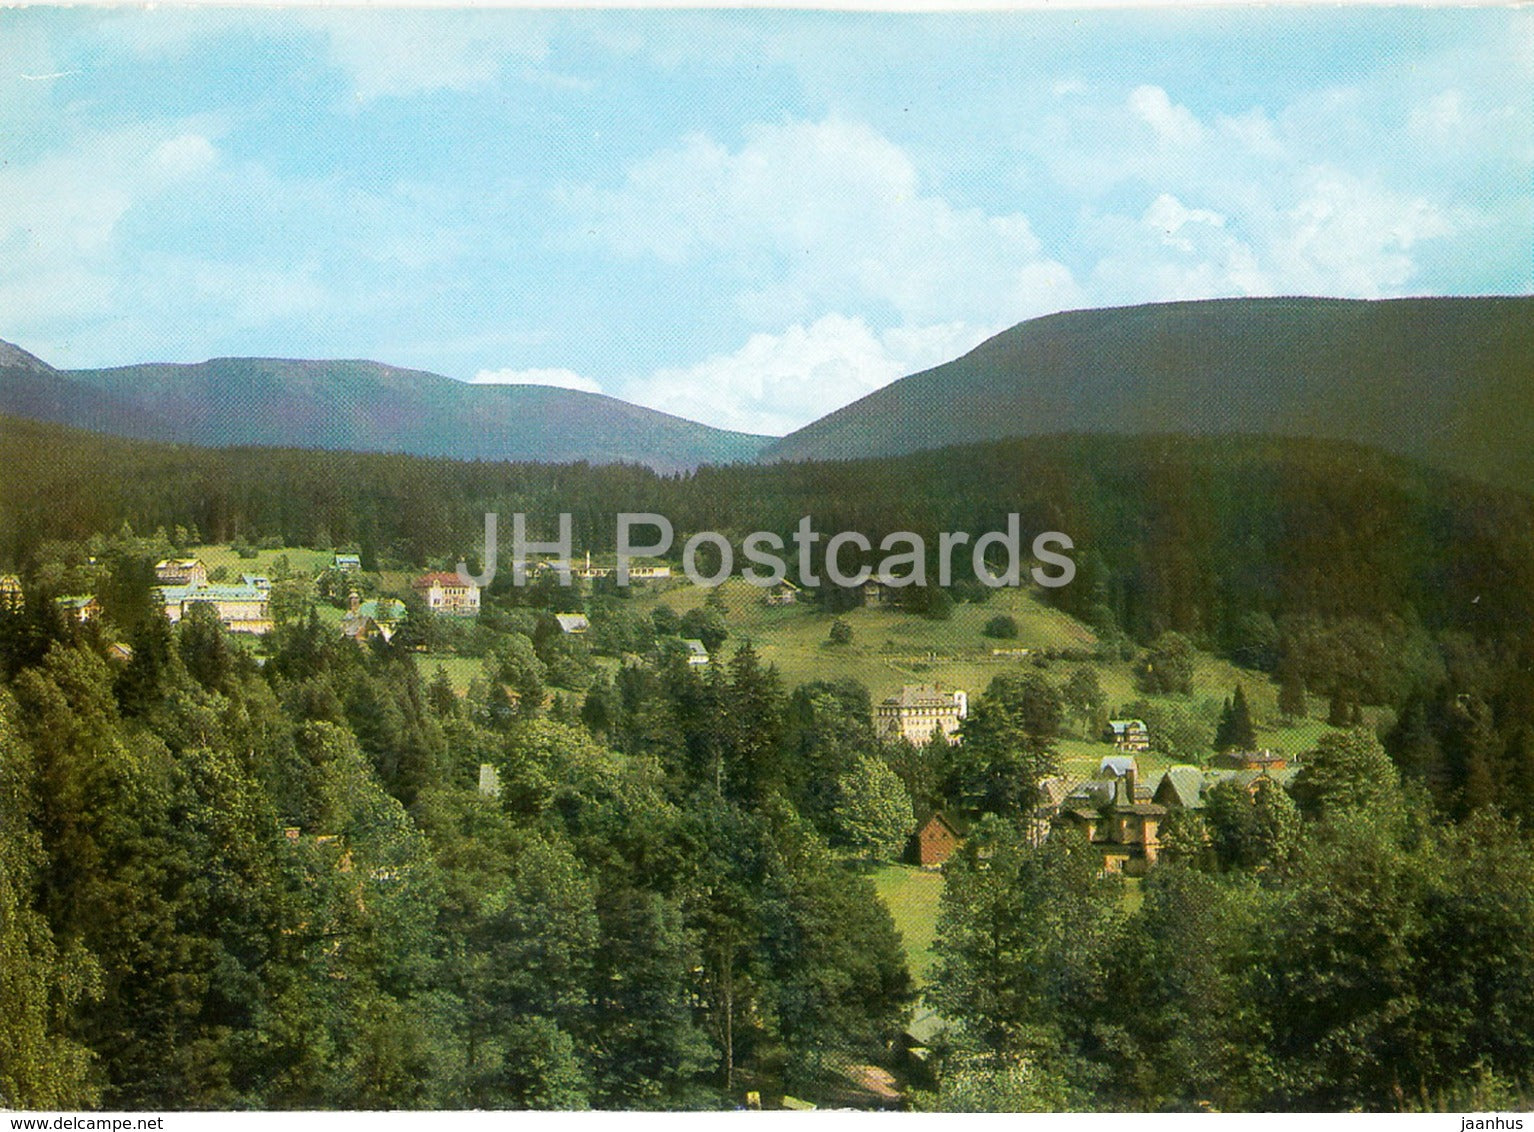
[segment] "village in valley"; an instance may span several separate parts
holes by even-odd
[[[1470,917],[1515,934],[1534,898],[1534,870],[1482,868],[1491,845],[1518,854],[1534,744],[1497,735],[1490,698],[1413,692],[1453,672],[1497,673],[1464,638],[1389,619],[1337,621],[1236,606],[1217,633],[1161,630],[1099,571],[1079,594],[1025,586],[753,585],[741,576],[698,586],[675,559],[641,560],[620,586],[612,551],[600,548],[480,575],[462,535],[434,544],[249,534],[214,543],[188,525],[139,534],[123,519],[113,533],[35,540],[19,571],[0,575],[0,657],[13,677],[0,709],[20,722],[11,762],[35,777],[29,820],[51,837],[76,836],[47,816],[55,798],[88,797],[89,832],[124,862],[209,856],[249,872],[235,904],[208,904],[194,876],[172,890],[184,921],[218,942],[243,915],[269,985],[335,988],[346,1005],[330,1011],[317,988],[290,1007],[318,1014],[336,1051],[395,1041],[390,1010],[427,1018],[416,1075],[316,1063],[303,1093],[246,1052],[237,1036],[282,1027],[259,979],[217,993],[246,996],[220,1056],[249,1074],[256,1104],[366,1106],[384,1098],[435,1107],[1129,1108],[1391,1103],[1388,1061],[1315,1062],[1310,986],[1338,969],[1373,970],[1377,947],[1337,951],[1380,906],[1413,922],[1413,944],[1361,1009],[1342,992],[1335,1033],[1353,1034],[1350,1011],[1426,1019],[1437,1007],[1414,996],[1427,971],[1481,970],[1501,955],[1441,947]],[[130,1084],[149,1048],[136,1040],[111,1053],[114,1096],[177,1096],[179,1047],[163,1050],[151,1081]],[[115,893],[62,885],[49,915],[88,933]],[[1213,995],[1197,1059],[1161,1037],[1166,1020]],[[1413,1067],[1431,1106],[1466,1079],[1435,1057]],[[1310,1066],[1301,1085],[1240,1053],[1259,1046]],[[131,943],[103,933],[92,944],[117,971],[135,963]],[[144,995],[188,985],[173,952]],[[1506,1067],[1473,1088],[1508,1097],[1518,1078]],[[119,824],[111,814],[146,805],[165,817]],[[1507,994],[1475,974],[1460,997]],[[63,977],[45,949],[37,970]],[[1138,1076],[1105,1072],[1130,1057]]]
[[[1247,686],[1269,707],[1273,694],[1266,676],[1197,656],[1201,681],[1230,680],[1235,699],[1206,699],[1190,730],[1209,734],[1209,742],[1188,744],[1189,711],[1180,712],[1175,744],[1140,718],[1111,716],[1105,688],[1133,690],[1133,656],[1119,642],[1095,643],[1086,629],[1022,592],[1006,597],[1022,614],[1029,645],[1020,644],[1015,618],[985,605],[986,621],[970,648],[955,648],[952,621],[931,622],[898,609],[899,591],[872,579],[858,587],[850,612],[824,614],[814,593],[786,581],[760,588],[736,580],[711,590],[688,585],[662,560],[631,564],[632,591],[612,586],[613,564],[589,553],[574,562],[545,557],[530,564],[533,586],[547,606],[538,615],[547,632],[517,623],[544,653],[580,658],[562,684],[554,678],[539,709],[578,699],[583,679],[631,666],[655,668],[677,658],[693,671],[724,663],[734,644],[746,643],[790,678],[849,675],[882,693],[870,700],[872,735],[885,747],[917,752],[962,745],[973,691],[923,676],[935,671],[980,681],[1007,670],[1067,671],[1061,691],[1085,684],[1087,696],[1069,707],[1076,726],[1063,725],[1051,739],[1059,751],[1058,772],[1037,778],[1029,821],[1037,840],[1069,828],[1094,848],[1102,874],[1140,879],[1164,857],[1208,857],[1208,836],[1178,836],[1186,818],[1203,810],[1211,789],[1238,789],[1247,795],[1292,784],[1303,754],[1258,746]],[[155,561],[152,593],[170,625],[203,609],[230,634],[258,641],[278,624],[313,616],[359,646],[389,646],[412,619],[417,631],[404,640],[424,678],[446,678],[461,697],[472,683],[495,678],[494,664],[476,665],[488,639],[511,630],[497,619],[478,584],[452,570],[367,569],[358,552],[236,546],[199,548],[220,564],[212,569],[193,551]],[[906,942],[918,956],[931,946],[939,887],[901,880],[902,868],[936,874],[968,837],[975,815],[955,806],[906,796],[904,825],[880,865],[881,889],[913,904],[893,909],[915,938]],[[1264,724],[1294,747],[1321,734],[1319,722],[1267,710]],[[93,592],[56,596],[59,611],[80,626],[98,627],[103,607]],[[888,631],[880,650],[854,649],[854,625]],[[24,588],[16,575],[0,575],[0,602],[19,610]],[[634,610],[642,610],[651,648],[626,641],[615,620],[631,632]],[[485,762],[477,774],[481,793],[494,797],[500,790],[498,770]],[[128,642],[109,640],[106,654],[123,664],[133,657]],[[93,556],[70,569],[86,577],[97,567]],[[560,571],[569,571],[574,586],[559,584]],[[469,626],[481,637],[468,645]]]

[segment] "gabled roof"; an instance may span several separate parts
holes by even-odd
[[[1196,810],[1203,807],[1202,793],[1205,779],[1203,770],[1195,765],[1179,764],[1166,769],[1156,787],[1153,796],[1158,803]]]
[[[1148,731],[1147,725],[1142,721],[1137,719],[1120,719],[1118,720],[1110,720],[1108,726],[1116,735],[1121,735],[1131,730],[1142,731]]]
[[[913,1013],[905,1032],[921,1045],[927,1045],[948,1027],[948,1022],[933,1009],[925,1006],[919,1006]]]
[[[412,584],[414,588],[423,589],[429,588],[434,584],[446,587],[467,587],[475,589],[479,588],[472,582],[465,582],[457,573],[439,572],[430,572],[415,579]]]
[[[1122,777],[1131,771],[1138,771],[1137,761],[1133,755],[1109,755],[1103,757],[1100,762],[1097,774],[1098,778],[1102,779],[1111,777],[1116,778]]]
[[[360,602],[357,611],[358,616],[372,618],[381,625],[387,623],[399,621],[405,616],[405,607],[402,601],[389,598],[378,598]]]
[[[961,839],[967,836],[970,830],[970,822],[961,815],[947,810],[938,809],[926,812],[917,823],[916,828],[918,833],[934,822],[938,823],[945,827],[957,838]]]
[[[340,628],[343,635],[351,639],[362,641],[375,632],[388,644],[391,640],[398,628],[397,622],[393,620],[381,621],[370,615],[359,614],[349,614],[342,620]]]
[[[683,645],[686,646],[690,654],[694,656],[708,657],[708,651],[701,640],[688,638],[682,640]]]
[[[1071,784],[1069,780],[1061,776],[1049,776],[1039,780],[1038,787],[1041,805],[1050,806],[1059,806],[1069,794],[1071,789]]]
[[[1244,788],[1252,789],[1258,780],[1265,777],[1282,786],[1287,786],[1299,772],[1297,767],[1288,767],[1280,770],[1243,769],[1245,770],[1213,769],[1205,772],[1206,788],[1224,781],[1233,781]]]
[[[1084,805],[1095,809],[1111,801],[1114,795],[1115,781],[1108,779],[1094,779],[1081,782],[1072,788],[1062,804],[1063,809]]]

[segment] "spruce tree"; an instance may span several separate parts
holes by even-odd
[[[1250,750],[1256,747],[1255,728],[1251,717],[1248,703],[1242,686],[1238,684],[1232,702],[1232,743],[1241,750]]]
[[[1281,713],[1288,718],[1304,718],[1308,711],[1305,690],[1305,682],[1297,664],[1291,661],[1287,661],[1281,666],[1279,674],[1280,685],[1278,699],[1278,706]]]

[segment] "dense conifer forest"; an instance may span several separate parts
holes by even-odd
[[[0,567],[20,573],[26,598],[0,613],[0,1103],[31,1108],[716,1108],[790,1095],[827,1103],[882,1103],[852,1084],[867,1066],[889,1072],[904,1106],[940,1109],[1450,1109],[1525,1104],[1534,1056],[1534,671],[1534,507],[1530,500],[1351,446],[1264,438],[1041,438],[868,462],[713,468],[671,478],[633,467],[503,465],[281,450],[207,450],[128,442],[7,419],[0,428]],[[1058,740],[1089,683],[1017,664],[974,693],[961,744],[916,748],[876,736],[868,690],[852,678],[790,686],[743,641],[711,640],[716,662],[700,670],[672,645],[678,626],[632,615],[617,593],[494,584],[476,623],[444,625],[412,600],[395,639],[358,647],[304,601],[277,604],[275,632],[251,642],[196,611],[170,626],[151,598],[155,559],[198,542],[356,549],[367,569],[444,567],[477,546],[484,512],[575,515],[577,547],[606,550],[620,510],[666,513],[679,530],[788,531],[806,513],[825,530],[1001,530],[1007,513],[1074,538],[1078,579],[1046,597],[1093,628],[1102,660],[1135,657],[1148,694],[1183,695],[1191,649],[1222,654],[1294,699],[1330,702],[1333,717],[1291,785],[1212,791],[1208,807],[1168,824],[1168,857],[1131,894],[1082,839],[1039,828],[1035,782],[1059,770]],[[964,817],[970,837],[947,867],[932,975],[923,999],[868,865],[898,854],[915,815],[939,808]],[[416,648],[445,642],[479,665],[466,691],[416,665]],[[934,1009],[949,1023],[923,1059],[905,1056],[916,1009]],[[53,599],[88,584],[104,606],[97,622],[76,624]],[[963,579],[947,595],[907,597],[912,617],[985,596]],[[593,616],[591,640],[571,644],[549,615],[579,605]],[[820,595],[828,615],[859,595]]]

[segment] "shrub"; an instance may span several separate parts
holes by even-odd
[[[986,623],[982,631],[985,636],[997,639],[1016,639],[1020,632],[1015,618],[1010,615],[1002,614],[989,619]]]

